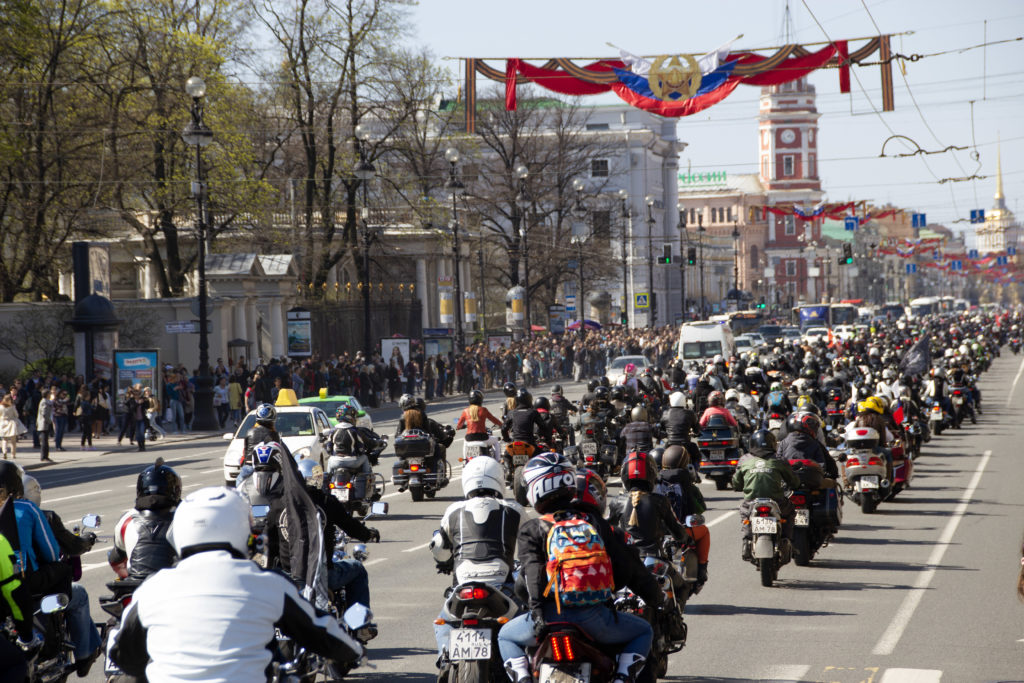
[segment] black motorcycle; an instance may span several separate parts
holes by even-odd
[[[717,490],[726,490],[730,485],[741,455],[739,445],[739,430],[730,426],[721,416],[716,415],[710,418],[698,437],[697,444],[701,454],[699,469],[700,474],[715,481]]]
[[[328,485],[330,493],[345,506],[348,512],[365,516],[369,513],[371,504],[381,498],[386,486],[383,474],[362,471],[360,455],[347,454],[345,455],[333,455],[328,458]],[[371,464],[378,462],[380,454],[388,445],[388,440],[386,436],[376,438],[370,451],[366,456]]]
[[[451,467],[443,456],[437,452],[447,446],[439,446],[429,434],[420,430],[412,429],[402,433],[395,440],[395,452],[397,460],[392,469],[392,483],[401,491],[409,490],[414,502],[422,501],[424,497],[432,498],[449,483],[451,476]],[[446,438],[454,436],[454,430],[449,426],[445,426]]]
[[[794,531],[792,545],[792,554],[794,562],[799,566],[807,566],[819,550],[829,542],[840,526],[842,517],[842,499],[834,487],[822,489],[823,479],[822,469],[819,464],[813,461],[800,459],[794,459],[789,461],[794,472],[801,481],[801,487],[792,493],[789,499],[794,508]]]

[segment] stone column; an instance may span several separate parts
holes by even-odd
[[[232,339],[237,338],[245,339],[248,341],[255,341],[247,338],[248,331],[246,318],[245,299],[235,299],[233,302],[233,314]]]
[[[426,261],[423,257],[416,260],[416,294],[421,302],[421,325],[425,328],[429,327],[429,299],[427,285],[427,274]]]
[[[246,331],[245,336],[246,340],[252,343],[251,351],[253,358],[248,360],[250,368],[254,368],[259,354],[259,342],[257,332],[258,313],[256,307],[255,302],[250,299],[244,299]],[[269,359],[263,358],[264,362]]]
[[[287,347],[285,341],[285,332],[283,318],[282,308],[280,299],[272,299],[269,303],[269,320],[271,339],[271,352],[274,357],[280,358],[285,355]]]

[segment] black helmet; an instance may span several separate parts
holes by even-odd
[[[769,456],[775,453],[778,447],[778,442],[774,433],[766,429],[762,429],[755,432],[750,439],[750,450],[752,454],[757,455],[763,454]]]
[[[666,449],[660,446],[657,446],[650,451],[650,455],[653,460],[660,470],[662,468],[663,456]]]
[[[426,407],[425,399],[422,397],[417,397],[415,401],[415,408],[421,411],[425,413]]]
[[[515,399],[517,407],[524,408],[529,408],[532,406],[533,400],[532,394],[526,389],[519,389],[515,395]]]
[[[517,386],[512,382],[506,382],[503,386],[503,392],[506,397],[515,397],[517,392]]]
[[[610,395],[610,391],[608,387],[602,386],[598,386],[594,391],[595,395],[595,399],[607,401]]]
[[[415,407],[416,401],[414,397],[410,394],[406,393],[401,396],[398,402],[399,408],[404,411]]]
[[[554,396],[559,396],[563,395],[563,388],[561,384],[556,384],[552,389],[551,394]]]
[[[610,388],[609,394],[611,400],[625,400],[625,389],[622,385],[617,385]]]
[[[587,392],[594,392],[599,385],[599,381],[595,379],[592,379],[587,382]]]
[[[542,396],[536,398],[533,402],[533,408],[540,410],[550,411],[551,407],[550,403],[549,398]]]
[[[479,406],[482,405],[484,397],[483,393],[479,390],[474,389],[470,392],[469,397],[469,402],[471,405],[475,405]]]
[[[23,482],[21,472],[17,466],[12,462],[4,460],[0,462],[0,487],[6,491],[8,496],[14,498],[18,498],[24,495]]]
[[[599,380],[600,385],[606,387],[610,387],[611,385],[610,381],[607,376],[602,376]]]
[[[651,372],[654,376],[658,377],[662,376],[663,372],[662,368],[659,366],[655,365],[650,368]]]
[[[142,471],[138,476],[136,488],[136,497],[141,498],[149,496],[160,496],[166,500],[166,508],[176,505],[180,502],[182,485],[181,480],[173,468],[164,464],[162,459],[158,458],[155,463]]]

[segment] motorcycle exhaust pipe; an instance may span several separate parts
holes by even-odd
[[[879,484],[880,488],[890,488],[891,482],[887,479],[882,479]]]

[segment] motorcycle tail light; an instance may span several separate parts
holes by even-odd
[[[122,606],[126,609],[127,609],[132,600],[132,596],[131,595],[127,595],[121,599]]]
[[[476,619],[464,619],[462,623],[463,623],[464,626],[474,626],[478,625],[478,620]]]
[[[846,463],[846,467],[853,467],[860,466],[860,462],[858,458],[854,457],[848,457]]]
[[[421,466],[414,464],[409,466],[410,471],[415,472],[419,470]]]
[[[730,460],[729,463],[731,465],[736,465],[738,464],[738,460]]]
[[[551,636],[550,640],[552,649],[553,656],[556,662],[571,661],[575,661],[575,654],[572,645],[571,636],[567,635],[561,636]]]
[[[880,458],[876,457],[869,457],[867,464],[870,466],[880,466],[883,464]]]
[[[953,393],[958,396],[961,395],[961,391],[959,390],[955,390]]]
[[[589,437],[593,437],[594,433],[594,430],[589,428],[585,430],[586,435]]]
[[[790,498],[790,502],[795,505],[804,505],[806,502],[806,497],[803,495],[792,495]]]
[[[771,514],[771,507],[766,505],[756,506],[756,512],[758,516],[765,516]]]
[[[349,482],[345,484],[344,483],[344,487],[348,489],[350,489],[352,488],[352,484],[353,483]]]
[[[464,600],[482,600],[488,598],[489,592],[487,589],[479,587],[467,587],[459,590],[459,597]]]

